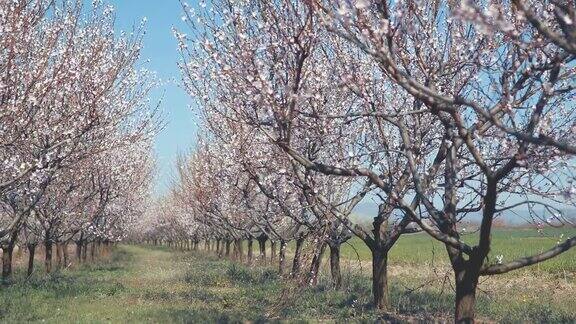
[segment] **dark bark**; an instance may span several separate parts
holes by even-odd
[[[47,273],[51,273],[52,269],[52,242],[49,240],[48,240],[44,242],[45,250],[45,269]]]
[[[259,258],[265,265],[266,263],[266,238],[259,237],[258,239],[259,249]]]
[[[86,262],[87,260],[88,244],[88,242],[87,241],[83,241],[82,246],[82,262]]]
[[[76,241],[76,258],[78,263],[80,263],[82,260],[82,241]]]
[[[296,240],[296,244],[294,257],[292,266],[291,277],[294,278],[298,276],[300,272],[301,266],[301,260],[302,250],[304,242],[304,237],[300,237]]]
[[[455,311],[455,323],[474,323],[475,307],[476,290],[478,282],[478,272],[471,269],[466,269],[455,272],[456,288]]]
[[[330,266],[332,278],[332,282],[335,289],[340,289],[342,284],[342,278],[340,266],[340,243],[331,243],[330,246]]]
[[[247,249],[248,249],[247,254],[247,259],[248,263],[251,263],[253,259],[253,240],[251,239],[248,240]]]
[[[64,265],[63,263],[64,268],[68,267],[69,263],[68,245],[68,242],[64,242],[63,244],[62,242],[62,251],[63,259]]]
[[[29,244],[28,246],[27,244],[28,254],[28,259],[27,276],[29,277],[33,274],[34,264],[34,260],[36,248],[36,244]]]
[[[6,280],[10,277],[12,273],[12,268],[13,252],[16,242],[18,233],[16,230],[11,236],[9,241],[2,248],[3,252],[2,261],[2,280]]]
[[[385,310],[389,310],[390,306],[388,283],[387,271],[388,251],[384,251],[375,247],[372,251],[372,284],[373,300],[376,309],[387,311]]]
[[[7,246],[1,249],[3,253],[2,256],[2,278],[3,280],[7,280],[11,275],[12,271],[12,256],[11,247]]]
[[[90,256],[92,262],[93,260],[94,262],[95,258],[96,242],[92,242],[90,245],[91,249],[90,247]]]
[[[61,269],[63,267],[63,263],[62,248],[61,243],[56,243],[56,265],[58,269]]]

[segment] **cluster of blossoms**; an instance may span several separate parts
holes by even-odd
[[[61,253],[69,242],[77,242],[78,252],[86,254],[87,243],[100,244],[121,240],[145,207],[152,173],[151,142],[158,124],[155,110],[150,108],[146,99],[153,82],[151,76],[136,69],[143,32],[142,26],[131,34],[115,34],[113,9],[95,0],[91,6],[84,6],[83,1],[17,0],[0,0],[0,161],[0,238],[0,247],[3,252],[3,276],[10,276],[13,250],[16,244],[21,248],[28,247],[32,262],[36,246],[41,243],[46,249],[46,269],[51,270],[51,252],[54,244]]]

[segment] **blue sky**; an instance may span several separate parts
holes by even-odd
[[[179,0],[103,0],[116,8],[116,29],[128,31],[135,25],[139,25],[143,17],[147,17],[146,33],[142,55],[143,60],[149,59],[150,63],[143,65],[148,69],[156,72],[158,77],[163,81],[163,85],[152,93],[152,103],[163,97],[162,108],[167,124],[163,131],[156,138],[155,146],[158,168],[155,192],[160,195],[166,192],[171,179],[173,167],[178,154],[187,152],[194,144],[196,129],[192,112],[190,106],[191,101],[185,91],[178,86],[180,79],[180,73],[177,66],[179,55],[176,41],[172,33],[173,26],[180,29],[184,27],[181,20],[182,8]],[[190,1],[189,5],[195,5],[195,1]]]

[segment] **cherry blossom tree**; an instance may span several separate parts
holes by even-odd
[[[444,135],[440,142],[447,150],[442,162],[443,186],[434,188],[428,174],[422,172],[412,150],[406,151],[416,197],[438,229],[426,230],[435,238],[445,243],[455,275],[456,287],[455,317],[458,322],[473,321],[476,290],[479,276],[503,273],[549,259],[567,250],[576,244],[575,238],[571,238],[540,254],[504,263],[489,260],[493,220],[504,211],[525,205],[531,211],[541,205],[542,213],[530,212],[532,218],[547,218],[541,214],[550,213],[556,225],[567,222],[560,206],[573,205],[569,193],[572,187],[574,112],[570,104],[574,89],[573,54],[561,36],[570,39],[570,6],[563,3],[538,4],[530,8],[521,2],[503,3],[490,2],[474,5],[466,1],[460,6],[455,3],[426,2],[421,4],[411,1],[399,3],[362,1],[341,3],[337,8],[330,3],[317,1],[316,5],[328,29],[360,49],[375,60],[373,65],[422,104],[422,114],[429,114],[441,123]],[[482,213],[477,246],[463,243],[457,228],[457,221],[472,210]],[[411,126],[399,122],[398,127],[405,147],[412,147]],[[402,210],[416,219],[420,217],[414,208],[402,205]]]
[[[0,218],[0,242],[4,252],[5,278],[9,275],[11,254],[19,232],[23,226],[49,244],[56,238],[70,237],[76,228],[82,227],[75,217],[85,215],[78,203],[91,193],[79,172],[88,171],[90,163],[96,165],[106,156],[122,155],[139,147],[145,150],[135,151],[149,158],[149,142],[158,126],[155,109],[151,108],[146,98],[152,85],[149,73],[136,69],[144,26],[137,26],[132,34],[115,35],[113,9],[95,0],[87,9],[81,1],[35,1],[2,1],[0,8],[0,71],[1,75],[0,120],[0,155],[5,162],[0,167],[0,203],[2,207]],[[123,170],[132,173],[118,177],[109,169],[108,177],[116,177],[113,182],[124,182],[123,177],[133,176],[137,169]],[[96,226],[105,231],[117,231],[105,216],[106,222]],[[107,209],[113,206],[107,198],[105,206],[107,216],[124,217]],[[128,188],[120,187],[123,196]]]
[[[431,140],[438,135],[434,127],[423,129],[419,125],[435,122],[427,117],[408,117],[418,113],[418,104],[399,87],[374,74],[370,64],[356,64],[352,58],[364,54],[337,40],[321,28],[321,23],[314,17],[312,7],[298,2],[283,1],[271,4],[242,3],[229,7],[223,4],[212,4],[216,7],[195,17],[190,9],[185,16],[196,38],[175,32],[180,41],[185,62],[182,66],[186,86],[209,115],[220,118],[214,128],[221,128],[223,118],[241,122],[253,128],[253,133],[259,133],[291,157],[297,164],[290,163],[310,205],[324,207],[314,209],[319,214],[328,214],[335,220],[331,224],[341,224],[363,239],[374,253],[374,287],[375,304],[380,308],[387,307],[386,276],[387,252],[412,220],[408,215],[398,221],[392,217],[393,210],[400,208],[397,200],[410,192],[410,175],[403,143],[395,121],[391,121],[391,116],[402,115],[416,130],[420,130],[421,161],[433,160],[436,154],[438,161],[428,167],[432,175],[436,175],[445,150]],[[374,220],[376,239],[346,219],[352,209],[343,207],[344,212],[333,207],[341,203],[332,201],[309,178],[312,171],[354,179],[357,193],[345,196],[356,204],[372,186],[383,190],[382,203],[387,206]],[[395,107],[388,115],[375,111],[380,105]],[[351,61],[358,71],[343,68]],[[381,95],[382,90],[389,91],[390,95]],[[351,82],[358,82],[357,87],[350,86]],[[370,117],[378,118],[375,124]],[[332,184],[342,181],[332,179]],[[409,206],[418,204],[414,201]]]

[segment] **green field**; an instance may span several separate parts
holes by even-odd
[[[442,247],[422,234],[405,236],[392,251],[390,263],[391,291],[394,313],[387,315],[375,314],[370,305],[369,254],[361,241],[353,240],[343,249],[344,287],[342,291],[331,290],[325,261],[319,286],[302,288],[279,277],[274,267],[248,266],[219,258],[206,252],[182,252],[161,248],[137,246],[118,246],[109,259],[46,276],[39,271],[29,281],[23,278],[23,269],[17,269],[14,283],[0,287],[0,323],[49,322],[53,323],[72,322],[157,322],[259,322],[283,319],[298,321],[373,321],[382,317],[409,320],[449,319],[452,309],[451,275]],[[481,285],[478,300],[478,315],[480,319],[504,322],[576,322],[576,255],[574,250],[539,266],[484,280]],[[527,251],[537,251],[556,242],[551,238],[542,238],[530,230],[500,230],[494,234],[495,253],[503,254],[505,258],[523,255]],[[510,245],[503,245],[504,237],[512,237]]]
[[[517,258],[539,253],[555,246],[559,240],[564,240],[568,237],[576,235],[576,229],[559,228],[544,230],[542,234],[533,229],[495,229],[492,236],[493,242],[490,256],[502,255],[504,262],[513,260]],[[443,244],[423,233],[403,235],[390,252],[390,262],[394,263],[418,265],[437,263],[448,263],[446,252]],[[557,257],[529,268],[532,271],[539,271],[556,273],[567,271],[576,274],[576,249],[572,249]],[[371,261],[370,252],[359,238],[354,238],[342,247],[343,257]],[[472,233],[463,237],[466,242],[473,243],[477,240],[477,235]]]

